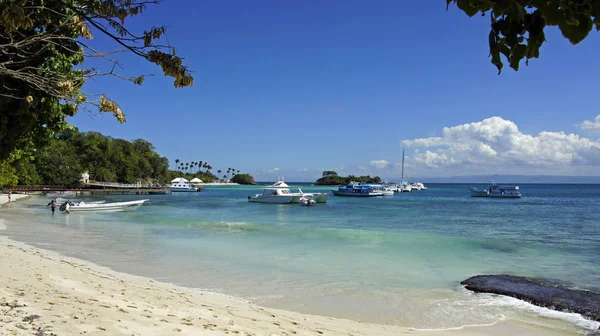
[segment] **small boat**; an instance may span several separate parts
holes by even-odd
[[[61,204],[64,203],[68,201],[72,203],[77,204],[84,201],[76,199],[57,198],[56,197],[56,202]],[[95,201],[85,201],[85,204],[101,204],[107,202],[104,200],[99,200]]]
[[[470,188],[472,197],[482,197],[505,198],[520,198],[521,194],[519,186],[498,186],[494,182],[486,189],[480,189],[473,187]]]
[[[264,188],[262,194],[257,194],[253,196],[248,196],[248,202],[264,203],[283,204],[295,203],[299,203],[302,197],[302,195],[298,193],[293,193],[287,188]]]
[[[197,192],[202,190],[202,188],[197,187],[191,184],[187,179],[183,178],[176,178],[171,181],[171,185],[167,188],[169,188],[171,192]]]
[[[134,211],[138,209],[145,202],[149,199],[143,199],[145,200],[126,201],[122,202],[104,203],[87,203],[83,202],[75,203],[68,201],[62,204],[59,209],[62,211],[75,212],[106,212],[129,211]]]
[[[313,206],[317,203],[314,199],[306,198],[301,198],[300,200],[300,204],[306,206]]]
[[[355,182],[351,182],[347,185],[339,186],[337,190],[335,189],[331,189],[332,193],[336,196],[343,196],[364,197],[370,197],[383,196],[383,192],[374,190],[373,186],[369,185],[362,185]]]

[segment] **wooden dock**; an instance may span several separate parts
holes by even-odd
[[[139,188],[132,187],[128,188],[115,188],[105,187],[96,189],[90,188],[71,188],[62,186],[42,185],[36,186],[17,186],[11,190],[12,192],[19,193],[33,193],[35,194],[50,193],[72,191],[82,195],[162,195],[172,193],[168,188],[147,188],[143,187]]]

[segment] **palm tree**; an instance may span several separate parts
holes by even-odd
[[[202,167],[203,169],[203,161],[199,161],[197,167],[198,165],[198,170],[199,172]]]
[[[176,165],[176,169],[180,168],[179,167],[179,164],[180,160],[178,159],[175,160]]]
[[[238,175],[240,172],[240,170],[237,170]]]
[[[223,175],[223,177],[225,181],[226,183],[228,179],[227,180],[227,175]]]
[[[183,162],[180,164],[180,168],[179,171],[182,172],[183,172],[184,167],[184,163]]]
[[[219,174],[223,171],[220,170],[218,170],[217,173]]]

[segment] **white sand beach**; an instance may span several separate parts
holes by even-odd
[[[14,201],[25,199],[31,196],[24,194],[13,194],[15,193],[11,194],[11,202]],[[0,205],[2,205],[6,203],[8,203],[8,194],[6,193],[0,193]]]
[[[0,331],[2,335],[216,335],[234,334],[243,335],[496,335],[548,335],[548,330],[535,329],[531,326],[504,322],[489,326],[443,331],[422,331],[390,326],[361,323],[360,322],[259,307],[246,301],[222,295],[204,292],[157,282],[150,279],[121,273],[81,260],[62,256],[54,252],[40,249],[0,236]]]

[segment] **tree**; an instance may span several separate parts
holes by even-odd
[[[231,182],[241,184],[256,184],[256,183],[253,177],[249,174],[236,174],[231,180]]]
[[[338,176],[337,172],[333,171],[325,171],[322,173],[322,177],[333,177]]]
[[[176,166],[177,170],[179,168],[179,164],[180,160],[178,159],[175,160]]]
[[[0,160],[15,159],[14,154],[20,150],[27,152],[44,145],[53,135],[67,128],[66,118],[82,110],[90,112],[94,109],[101,113],[113,113],[120,123],[125,122],[125,115],[116,103],[102,94],[89,94],[81,90],[87,78],[114,76],[141,85],[145,75],[127,76],[118,71],[124,68],[115,57],[116,53],[124,51],[140,57],[161,67],[164,74],[173,77],[175,87],[191,86],[194,82],[190,72],[176,53],[174,48],[160,38],[167,32],[164,26],[152,27],[140,34],[131,31],[125,23],[127,18],[142,14],[148,4],[159,4],[163,0],[63,0],[47,1],[31,0],[13,1],[1,0],[0,5],[0,113]],[[92,39],[92,30],[95,34],[104,35],[121,49],[109,51],[98,50],[88,45],[87,40]],[[89,68],[80,66],[89,58],[102,60],[97,67]]]
[[[600,0],[468,0],[446,0],[447,8],[453,3],[460,9],[471,17],[479,13],[490,16],[491,28],[489,36],[489,43],[491,62],[497,67],[499,75],[503,67],[501,54],[507,59],[511,68],[518,71],[521,60],[525,57],[527,65],[530,58],[539,58],[540,48],[545,41],[544,29],[548,26],[558,26],[563,36],[575,45],[586,38],[594,26],[600,31]]]

